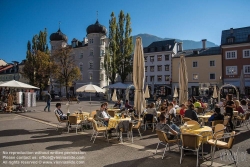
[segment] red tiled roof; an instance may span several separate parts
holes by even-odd
[[[0,66],[0,72],[1,72],[8,69],[13,67],[13,65],[8,65],[6,66]]]

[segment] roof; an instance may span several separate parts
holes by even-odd
[[[209,48],[204,49],[202,48],[196,49],[184,50],[183,52],[179,52],[173,57],[176,58],[181,56],[179,55],[185,55],[185,57],[190,57],[205,56],[220,55],[221,53],[221,48],[219,47],[211,47]]]
[[[0,72],[4,71],[5,70],[9,69],[13,67],[13,65],[7,65],[5,66],[1,66],[0,68]]]
[[[154,52],[165,51],[169,51],[173,50],[174,47],[176,42],[175,39],[170,39],[172,40],[156,41],[151,43],[148,47],[144,47],[144,53]]]
[[[222,32],[221,41],[221,45],[240,44],[238,43],[249,43],[250,41],[250,26],[248,27],[238,28],[234,29],[232,28],[228,30],[223,30]],[[228,43],[227,39],[229,38],[234,38],[234,42],[232,43]]]
[[[4,66],[8,64],[4,61],[5,60],[0,59],[0,66]]]

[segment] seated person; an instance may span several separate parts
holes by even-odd
[[[63,114],[63,113],[60,108],[61,108],[61,103],[56,103],[56,109],[54,111],[56,115],[61,119],[59,120],[67,120],[67,115]]]
[[[195,99],[194,107],[197,108],[201,108],[202,107],[200,102],[199,101]]]
[[[179,108],[179,104],[178,106],[177,101],[175,98],[172,102],[175,109]]]
[[[240,103],[239,100],[235,100],[235,110],[238,111],[238,114],[244,114],[244,112],[243,108]]]
[[[146,110],[146,114],[144,118],[144,123],[147,121],[151,121],[152,119],[152,122],[154,118],[157,122],[157,112],[155,107],[155,103],[152,102],[150,105],[150,107]]]
[[[119,108],[120,109],[122,105],[121,102],[120,98],[116,103],[115,102],[114,108]]]
[[[196,111],[194,109],[194,105],[192,104],[188,106],[190,107],[186,110],[184,116],[185,114],[185,117],[189,118],[198,122],[198,119]]]
[[[133,109],[133,106],[129,104],[128,100],[126,100],[125,104],[125,108],[128,109]]]
[[[175,119],[176,117],[176,109],[174,108],[174,104],[173,103],[169,103],[168,109],[168,113],[171,117],[169,118]]]
[[[170,140],[174,139],[175,136],[180,134],[180,130],[178,126],[174,124],[173,124],[170,125],[169,121],[168,123],[164,114],[161,114],[159,117],[160,122],[158,124],[157,122],[156,129],[156,130],[160,130],[165,132],[167,136],[168,139]]]
[[[185,113],[186,108],[184,104],[181,104],[180,108],[181,106],[180,112],[180,114],[183,118]]]
[[[221,114],[220,109],[218,105],[215,106],[214,114],[212,115],[211,116],[208,120],[208,121],[223,120],[224,120],[224,115]]]
[[[206,107],[203,102],[202,98],[201,98],[197,101],[201,104],[201,108],[204,108],[205,110]]]
[[[96,119],[103,121],[103,122],[107,127],[108,125],[108,123],[111,116],[106,112],[106,105],[104,102],[101,106],[100,110],[99,111],[96,116]]]
[[[242,101],[241,99],[241,103],[240,101],[242,107],[244,111],[244,112],[248,110],[247,102],[244,98]]]

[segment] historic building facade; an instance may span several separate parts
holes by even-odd
[[[223,30],[222,33],[221,39],[222,61],[222,69],[224,84],[231,84],[239,88],[240,84],[240,77],[242,69],[244,71],[243,72],[245,80],[245,94],[250,95],[250,27],[245,27],[241,28],[235,28],[237,29],[232,28],[227,30]],[[223,91],[225,94],[230,93],[234,93],[235,90],[230,88],[224,88]]]
[[[54,50],[71,45],[72,49],[71,55],[75,58],[75,65],[79,67],[82,76],[80,80],[75,81],[75,84],[70,89],[73,94],[76,89],[84,85],[91,83],[100,86],[101,88],[107,85],[107,81],[104,66],[104,55],[109,41],[106,36],[107,30],[103,25],[99,24],[98,19],[95,24],[88,26],[86,30],[87,34],[87,38],[83,38],[83,41],[73,38],[70,44],[67,43],[68,40],[66,35],[62,33],[60,29],[57,32],[50,35],[51,53],[52,57]],[[58,85],[53,85],[54,90],[59,92]],[[65,95],[65,88],[61,88],[61,93]]]
[[[11,63],[7,63],[3,60],[0,60],[0,82],[4,82],[12,80],[20,81],[21,82],[28,83],[28,81],[27,79],[23,77],[22,73],[22,69],[24,65],[24,61],[23,61],[20,63],[16,61],[14,61]]]
[[[178,90],[179,86],[179,68],[180,56],[184,54],[186,62],[188,77],[188,89],[189,95],[197,96],[202,95],[211,95],[212,93],[213,86],[215,85],[219,88],[222,84],[222,70],[221,63],[222,65],[221,58],[221,51],[220,47],[213,47],[207,48],[206,45],[206,39],[202,40],[203,44],[202,48],[201,49],[197,49],[185,50],[183,52],[179,52],[174,56],[172,61],[173,67],[172,74],[173,78],[172,83],[172,89],[174,90],[175,86]]]
[[[155,93],[156,93],[157,96],[164,96],[171,95],[172,91],[171,89],[172,73],[172,57],[176,54],[178,50],[182,50],[182,43],[178,43],[173,39],[171,40],[157,41],[150,44],[149,46],[144,48],[145,66],[145,83],[149,85],[149,87],[151,95]]]

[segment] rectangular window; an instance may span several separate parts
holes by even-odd
[[[158,65],[157,68],[158,71],[162,71],[162,65]]]
[[[234,38],[228,38],[227,41],[229,43],[233,43],[234,42]]]
[[[93,63],[91,61],[89,64],[89,69],[93,69]]]
[[[93,54],[93,50],[90,50],[90,56],[91,56],[95,55]]]
[[[165,55],[165,61],[169,61],[169,57],[171,57],[169,55]]]
[[[198,67],[198,62],[196,61],[193,62],[193,67]]]
[[[145,82],[147,82],[147,75],[145,78]]]
[[[215,78],[215,73],[210,73],[210,80],[214,80]]]
[[[101,50],[100,56],[102,56],[100,57],[104,56],[105,52],[104,54],[104,50]]]
[[[165,75],[165,81],[170,81],[170,75]]]
[[[169,65],[165,65],[165,71],[169,71]]]
[[[226,66],[226,75],[237,75],[237,66]]]
[[[213,60],[211,61],[210,62],[210,66],[215,66],[215,61]]]
[[[150,76],[150,81],[153,82],[154,82],[154,76]]]
[[[100,45],[104,45],[104,39],[101,39],[100,43],[102,44]]]
[[[243,66],[244,74],[250,74],[250,65],[245,65]]]
[[[154,72],[154,66],[150,66],[150,72]]]
[[[246,50],[243,50],[243,58],[250,58],[250,49]]]
[[[150,56],[150,62],[154,62],[154,56]]]
[[[162,76],[160,75],[157,76],[157,81],[160,82],[162,81]]]
[[[193,74],[193,80],[198,80],[198,74]]]
[[[145,66],[145,72],[147,72],[147,66]]]
[[[162,55],[157,55],[157,61],[162,61]]]
[[[145,62],[147,62],[147,56],[144,57]]]
[[[237,59],[237,51],[226,51],[226,59]]]

